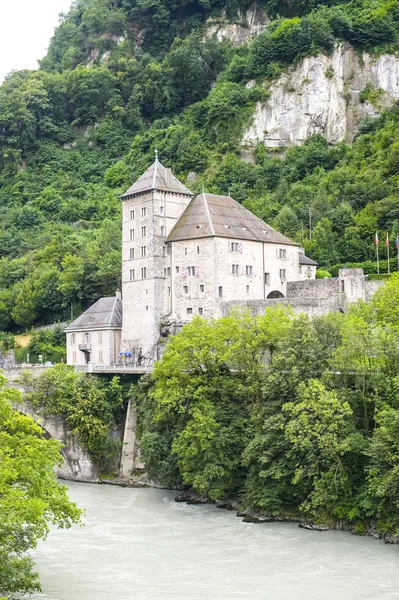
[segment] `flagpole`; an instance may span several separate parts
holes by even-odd
[[[379,257],[378,246],[379,242],[378,235],[378,231],[376,231],[376,233],[374,241],[376,248],[376,252],[377,270],[377,274],[379,274]]]
[[[399,270],[399,238],[397,233],[396,236],[396,240],[395,244],[397,249],[398,257],[398,272]]]

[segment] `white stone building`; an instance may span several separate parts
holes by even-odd
[[[119,360],[120,345],[122,322],[122,303],[119,295],[114,297],[100,299],[66,328],[67,344],[67,363],[75,365],[86,365],[92,363],[103,365],[116,364]]]
[[[153,164],[123,196],[123,256],[122,281],[123,319],[121,349],[149,363],[158,356],[158,348],[162,323],[181,323],[199,315],[210,318],[222,316],[221,304],[227,301],[243,301],[285,297],[287,282],[315,277],[316,263],[300,254],[299,246],[272,228],[230,197],[204,193],[195,196],[156,159]]]
[[[314,279],[317,263],[305,257],[298,245],[268,225],[230,197],[204,193],[196,196],[179,181],[157,159],[123,196],[122,255],[122,294],[123,312],[121,338],[118,328],[114,328],[109,352],[102,351],[101,358],[107,365],[120,361],[149,366],[159,356],[160,340],[165,326],[178,326],[198,315],[209,318],[222,316],[225,303],[243,303],[286,297],[287,282]],[[100,350],[95,337],[101,329],[89,329],[91,312],[96,308],[97,303],[67,328],[68,364],[81,364],[100,361]]]

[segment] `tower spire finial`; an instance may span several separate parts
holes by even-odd
[[[158,151],[156,147],[155,152],[155,160],[158,161]]]

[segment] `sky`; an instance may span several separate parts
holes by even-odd
[[[67,12],[71,4],[71,0],[0,0],[0,83],[11,70],[30,69],[37,69],[37,60],[45,55],[49,42],[58,23],[58,15],[62,12]]]

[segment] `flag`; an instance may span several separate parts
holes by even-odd
[[[395,246],[398,250],[399,248],[399,238],[397,233],[396,235]]]
[[[389,245],[389,238],[388,233],[387,231],[386,237],[386,241],[385,243],[388,248]]]
[[[378,232],[376,231],[374,242],[377,247],[379,242],[378,236]]]

